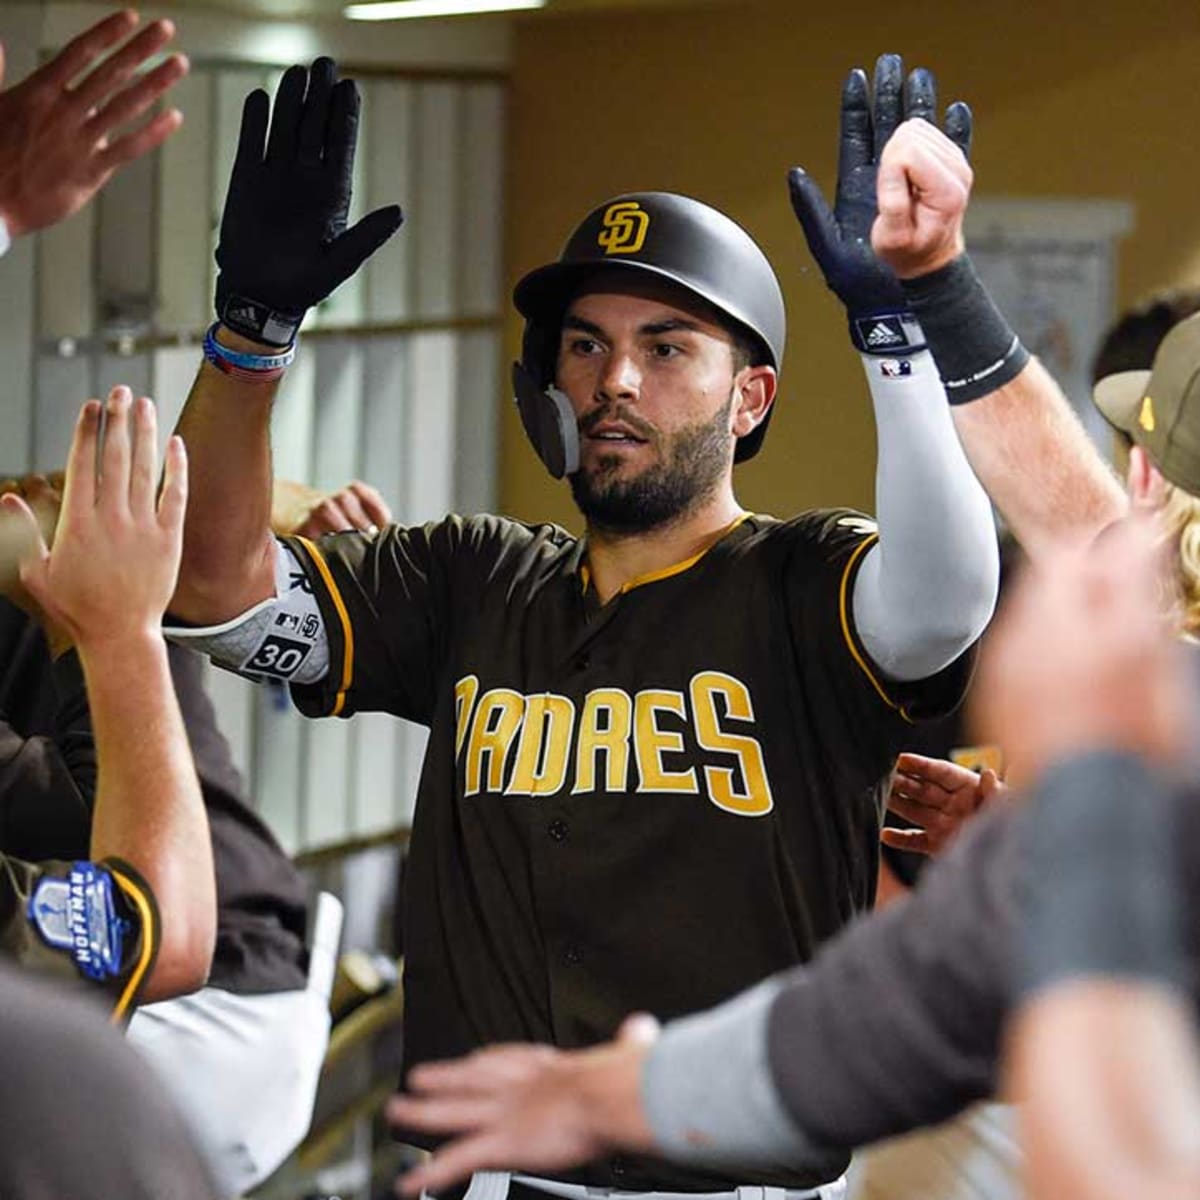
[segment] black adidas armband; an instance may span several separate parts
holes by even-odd
[[[902,281],[903,290],[937,366],[950,404],[964,404],[993,392],[1015,377],[1029,360],[1029,354],[983,286],[966,254],[930,274]]]
[[[1176,861],[1174,823],[1177,799],[1160,777],[1133,754],[1099,750],[1048,769],[1016,820],[1021,878],[1015,916],[1018,994],[1028,995],[1053,984],[1086,977],[1127,978],[1180,986],[1185,978],[1182,932],[1181,887]]]

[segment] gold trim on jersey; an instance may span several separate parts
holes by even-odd
[[[353,631],[347,609],[327,564],[314,543],[307,538],[296,534],[296,539],[304,546],[321,577],[340,620],[343,634],[343,657],[341,681],[332,707],[327,715],[336,716],[344,709],[346,695],[352,683],[354,651],[354,640]]]
[[[156,954],[160,935],[156,910],[150,900],[139,885],[109,861],[102,864],[110,873],[122,891],[138,911],[142,928],[142,945],[138,960],[113,1010],[111,1018],[113,1023],[120,1023],[142,984]]]
[[[744,511],[722,530],[718,534],[710,544],[695,554],[675,564],[638,576],[622,585],[615,594],[621,595],[641,586],[668,578],[688,570],[698,562],[715,546],[752,515],[749,511]],[[580,568],[582,590],[586,592],[590,584],[590,570],[586,562]]]
[[[903,706],[891,698],[872,670],[864,653],[860,651],[851,627],[847,601],[850,581],[860,559],[871,546],[878,542],[879,538],[877,533],[868,536],[855,548],[848,560],[844,569],[839,591],[839,616],[844,639],[854,660],[865,675],[881,699],[911,725],[915,723]]]

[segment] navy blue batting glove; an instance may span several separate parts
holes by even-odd
[[[880,355],[911,354],[924,347],[924,337],[892,269],[877,259],[871,247],[871,229],[877,214],[876,180],[880,153],[902,120],[918,117],[936,123],[937,93],[934,75],[923,67],[913,70],[905,81],[901,56],[886,53],[877,60],[872,89],[862,68],[852,69],[843,86],[841,101],[839,159],[836,197],[832,211],[815,181],[800,167],[789,171],[790,199],[812,253],[829,287],[847,308],[851,339],[861,352]],[[958,101],[947,109],[943,131],[968,155],[972,130],[972,116],[968,106]]]

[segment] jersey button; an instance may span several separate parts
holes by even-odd
[[[555,819],[550,821],[547,827],[547,831],[551,839],[560,842],[566,840],[569,834],[569,827],[566,821],[559,819]]]
[[[579,947],[572,943],[565,946],[563,952],[563,958],[566,963],[572,965],[576,965],[582,961],[582,953]]]

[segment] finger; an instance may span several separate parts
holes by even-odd
[[[160,51],[175,34],[175,26],[170,20],[162,19],[151,22],[142,29],[119,50],[95,68],[70,91],[71,102],[81,110],[88,111],[126,83],[143,62]]]
[[[836,250],[837,234],[835,219],[819,187],[813,178],[799,167],[790,169],[788,177],[789,194],[793,210],[800,224],[811,254],[818,264],[822,265],[831,260]]]
[[[900,816],[922,828],[929,830],[941,829],[950,818],[944,811],[916,800],[902,796],[893,796],[888,799],[887,811]]]
[[[481,1099],[474,1096],[446,1098],[437,1098],[397,1095],[389,1101],[387,1110],[389,1122],[396,1127],[425,1132],[459,1133],[478,1128],[502,1111],[495,1098]]]
[[[360,531],[368,531],[375,523],[366,512],[357,496],[351,488],[345,488],[334,497],[339,506],[344,518],[349,522],[349,526]]]
[[[386,526],[393,522],[393,515],[388,505],[379,491],[369,484],[359,481],[353,481],[348,488],[357,496],[363,508],[371,523],[378,527]]]
[[[880,838],[881,843],[894,849],[929,855],[935,853],[939,845],[924,831],[919,829],[903,830],[885,826],[881,831]]]
[[[188,494],[188,464],[185,444],[179,435],[172,435],[167,442],[163,483],[158,502],[158,524],[163,531],[181,539]]]
[[[290,67],[284,72],[277,89],[271,121],[266,156],[269,161],[289,162],[295,157],[308,73],[305,67],[297,64]]]
[[[51,60],[30,76],[28,83],[60,89],[64,88],[87,68],[94,60],[111,47],[122,41],[137,25],[139,16],[131,10],[124,10],[100,21],[73,39]]]
[[[85,134],[93,143],[105,134],[135,119],[152,106],[172,86],[187,74],[189,67],[187,57],[175,53],[131,85],[112,96],[86,123]]]
[[[873,93],[874,160],[878,161],[883,149],[902,119],[903,62],[900,56],[895,54],[884,54],[879,57],[875,67]]]
[[[360,265],[397,231],[402,222],[403,217],[399,206],[393,205],[375,211],[363,218],[355,225],[336,238],[328,248],[329,260],[338,284],[353,275]]]
[[[314,60],[308,76],[308,85],[299,127],[299,158],[302,163],[315,164],[321,161],[329,118],[330,98],[333,87],[335,67],[332,59],[323,56]]]
[[[348,531],[355,528],[353,521],[344,510],[338,498],[327,497],[314,507],[299,528],[307,536]]]
[[[120,167],[154,150],[176,132],[183,125],[183,114],[177,108],[170,108],[158,114],[144,125],[112,142],[104,152],[97,157],[97,163],[106,176]]]
[[[127,508],[132,444],[130,425],[130,413],[132,405],[132,395],[128,387],[119,385],[110,392],[106,405],[107,423],[100,452],[100,477],[98,486],[97,503],[120,511]]]
[[[90,400],[81,407],[69,453],[63,489],[63,512],[78,515],[91,510],[95,506],[97,481],[97,453],[102,415],[102,406],[98,400]]]
[[[973,131],[973,114],[969,106],[964,102],[956,101],[947,108],[944,123],[944,132],[961,151],[966,159],[970,160]]]
[[[482,1135],[457,1140],[441,1147],[430,1159],[407,1172],[398,1182],[401,1196],[415,1196],[424,1191],[434,1194],[468,1177],[476,1171],[500,1165],[507,1160],[502,1142],[495,1135]]]
[[[930,758],[910,752],[903,752],[897,757],[896,770],[899,774],[917,780],[928,781],[947,791],[953,791],[963,787],[976,787],[978,782],[978,777],[974,771],[948,760]]]
[[[841,99],[838,176],[840,192],[843,179],[852,172],[872,163],[874,149],[869,97],[869,87],[865,71],[860,68],[853,68],[844,82]]]
[[[936,82],[932,73],[927,68],[915,68],[908,76],[903,88],[903,119],[922,119],[932,124],[936,124],[937,104]]]
[[[351,78],[339,81],[333,89],[330,106],[325,146],[326,163],[332,175],[348,186],[352,177],[355,156],[361,101],[357,86]]]
[[[893,797],[908,800],[925,805],[930,808],[944,809],[956,806],[952,798],[956,793],[946,791],[933,782],[898,774],[893,780],[889,795],[889,805]]]
[[[247,169],[260,164],[263,159],[265,142],[270,114],[270,101],[265,89],[257,88],[248,94],[243,104],[242,117],[235,160],[235,171]]]
[[[129,487],[129,506],[135,516],[149,515],[155,511],[155,494],[157,479],[157,425],[154,404],[146,397],[140,397],[131,405],[130,422],[130,435],[131,441]]]
[[[32,558],[44,558],[49,552],[43,539],[36,516],[26,501],[14,491],[0,495],[0,508],[9,516],[19,522],[19,537],[23,547],[20,553],[21,560]]]

